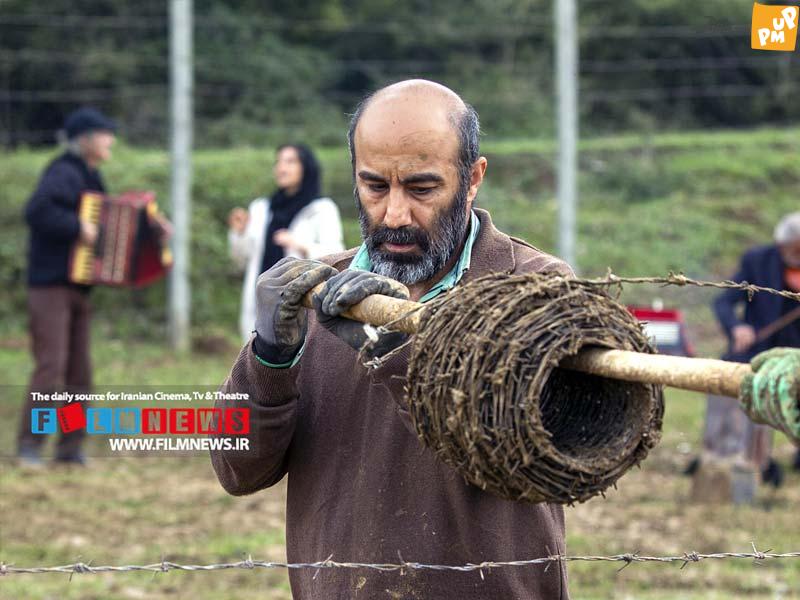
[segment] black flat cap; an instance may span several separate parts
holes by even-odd
[[[64,123],[64,129],[68,139],[73,139],[82,134],[95,130],[105,130],[114,132],[117,128],[116,122],[94,108],[87,107],[83,107],[74,111],[68,115]]]

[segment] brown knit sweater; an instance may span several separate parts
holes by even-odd
[[[469,485],[416,439],[404,403],[401,377],[405,373],[408,357],[404,349],[376,371],[369,372],[357,362],[356,352],[317,323],[311,314],[305,351],[299,363],[291,369],[270,369],[256,361],[249,344],[244,347],[222,387],[224,391],[249,393],[250,401],[218,401],[217,407],[244,406],[251,408],[251,452],[213,451],[210,458],[220,482],[231,495],[249,494],[273,485],[288,473],[287,523],[287,557],[290,562],[313,562],[332,556],[335,561],[378,563],[406,561],[450,565],[535,558],[565,552],[563,508],[557,505],[516,503],[498,498]],[[409,570],[405,574],[358,569],[289,570],[294,599],[392,598],[457,599],[568,599],[566,570],[555,563],[545,570],[544,566],[512,567],[466,573]],[[571,272],[565,263],[495,229],[488,212],[476,208],[482,226],[472,250],[471,267],[461,280],[468,281],[491,272],[519,273],[541,271]],[[339,269],[347,268],[355,249],[322,259]]]

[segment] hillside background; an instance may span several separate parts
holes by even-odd
[[[769,243],[776,219],[800,205],[800,128],[789,127],[736,131],[701,131],[647,135],[635,134],[587,139],[581,145],[581,163],[578,261],[582,275],[601,276],[611,267],[618,275],[641,276],[681,271],[694,278],[719,280],[733,276],[740,253],[752,244]],[[195,152],[192,229],[192,301],[194,337],[201,346],[205,338],[235,336],[242,277],[227,258],[226,217],[229,210],[271,190],[272,148],[239,147]],[[543,139],[486,140],[483,149],[489,160],[488,174],[477,203],[490,211],[499,228],[554,253],[557,211],[554,188],[554,144]],[[25,265],[26,230],[20,213],[42,167],[53,155],[52,149],[9,151],[0,155],[0,297],[0,322],[6,334],[24,335]],[[159,340],[166,337],[165,311],[166,289],[164,282],[141,291],[95,288],[96,323],[105,336]],[[708,307],[714,292],[695,288],[663,288],[651,286],[625,288],[624,301],[649,303],[656,297],[687,312],[691,335],[702,354],[719,353],[723,342]],[[124,146],[104,171],[112,190],[153,189],[165,199],[169,182],[169,161],[166,152]],[[357,245],[360,239],[346,148],[342,146],[320,148],[326,192],[334,198],[343,213],[347,246]]]

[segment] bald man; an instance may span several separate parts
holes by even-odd
[[[452,91],[431,81],[411,80],[385,87],[366,99],[355,111],[348,136],[363,242],[360,247],[316,261],[286,258],[261,275],[257,285],[258,312],[255,335],[241,351],[222,389],[249,394],[246,402],[218,401],[218,408],[247,406],[251,414],[250,452],[212,451],[212,464],[223,487],[233,495],[249,494],[273,485],[288,474],[287,521],[287,555],[289,562],[309,562],[327,559],[370,563],[415,562],[450,565],[535,558],[565,552],[563,509],[557,505],[516,503],[497,498],[470,485],[419,442],[410,422],[403,386],[409,350],[402,333],[369,340],[363,325],[339,316],[367,296],[376,293],[426,302],[444,291],[489,273],[572,272],[565,263],[495,229],[489,213],[473,206],[486,171],[487,160],[479,154],[478,114]],[[403,574],[362,569],[290,570],[293,597],[300,599],[382,598],[527,599],[568,598],[566,573],[562,564],[467,573],[411,570]],[[302,297],[320,282],[326,282],[309,315],[301,306]],[[361,348],[377,359],[380,367],[369,370],[358,361]]]

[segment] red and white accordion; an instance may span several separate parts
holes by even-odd
[[[96,242],[90,245],[79,240],[73,246],[69,257],[68,276],[70,281],[78,284],[140,287],[151,283],[163,277],[172,265],[172,255],[167,243],[172,226],[158,210],[153,192],[129,192],[113,197],[94,192],[84,192],[80,198],[79,218],[97,224],[98,236]]]

